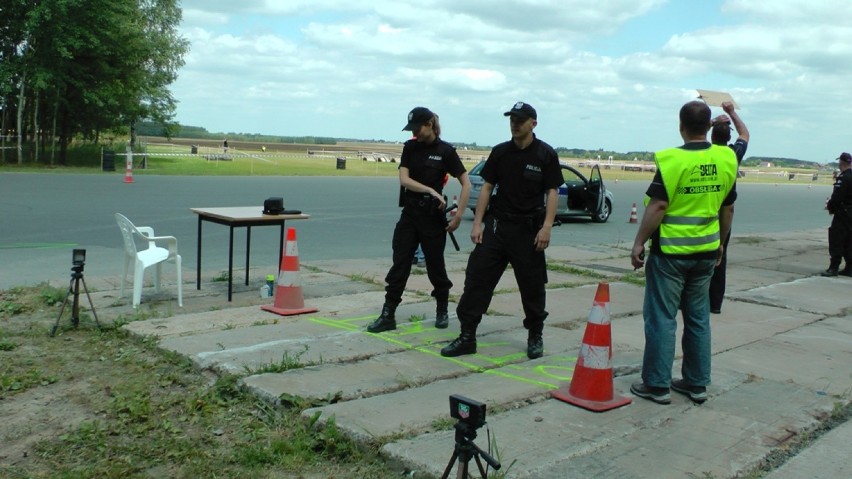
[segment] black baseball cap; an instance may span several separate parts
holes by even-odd
[[[423,107],[414,107],[408,115],[408,121],[402,131],[413,131],[429,121],[436,115],[427,108]]]
[[[852,163],[852,154],[851,156],[849,152],[844,152],[836,159],[842,161],[849,163]]]
[[[537,119],[537,113],[535,109],[530,105],[526,103],[520,101],[516,102],[510,110],[504,113],[504,116],[515,116],[523,118],[528,118]]]

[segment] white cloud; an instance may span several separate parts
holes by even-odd
[[[413,105],[427,105],[440,114],[446,139],[492,145],[509,137],[502,112],[519,98],[536,105],[542,120],[536,132],[556,146],[615,149],[620,151],[653,150],[678,142],[676,115],[681,103],[696,97],[695,88],[730,91],[738,101],[753,138],[748,154],[828,161],[844,148],[844,128],[852,98],[847,87],[852,47],[852,3],[844,0],[755,2],[746,0],[706,0],[700,15],[676,2],[657,0],[600,0],[596,2],[560,0],[425,0],[415,3],[386,0],[359,2],[336,0],[249,0],[241,2],[185,0],[183,33],[193,45],[173,91],[180,102],[177,120],[217,131],[250,131],[259,133],[402,139],[399,122]]]

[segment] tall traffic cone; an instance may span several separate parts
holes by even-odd
[[[287,236],[274,295],[274,305],[261,305],[261,309],[285,316],[315,312],[319,309],[305,307],[299,276],[299,263],[295,229],[290,227],[287,232]]]
[[[614,395],[612,365],[609,289],[608,283],[602,281],[598,286],[592,308],[590,312],[580,352],[568,390],[564,387],[550,393],[552,397],[595,412],[602,412],[632,403],[628,397]]]
[[[634,202],[632,206],[630,215],[629,219],[629,223],[637,223],[638,221],[637,210],[637,206],[635,202]]]
[[[128,145],[126,152],[126,171],[124,179],[124,183],[133,183],[132,168],[133,160],[132,155],[132,151]]]

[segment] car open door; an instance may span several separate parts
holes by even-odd
[[[592,219],[594,219],[602,209],[605,197],[605,189],[599,167],[598,165],[593,165],[589,179],[588,190],[588,208],[591,213],[592,211]]]

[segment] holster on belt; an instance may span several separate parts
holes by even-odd
[[[413,213],[420,215],[429,215],[433,214],[437,215],[441,213],[440,202],[429,194],[416,193],[406,192],[402,197],[403,206]]]

